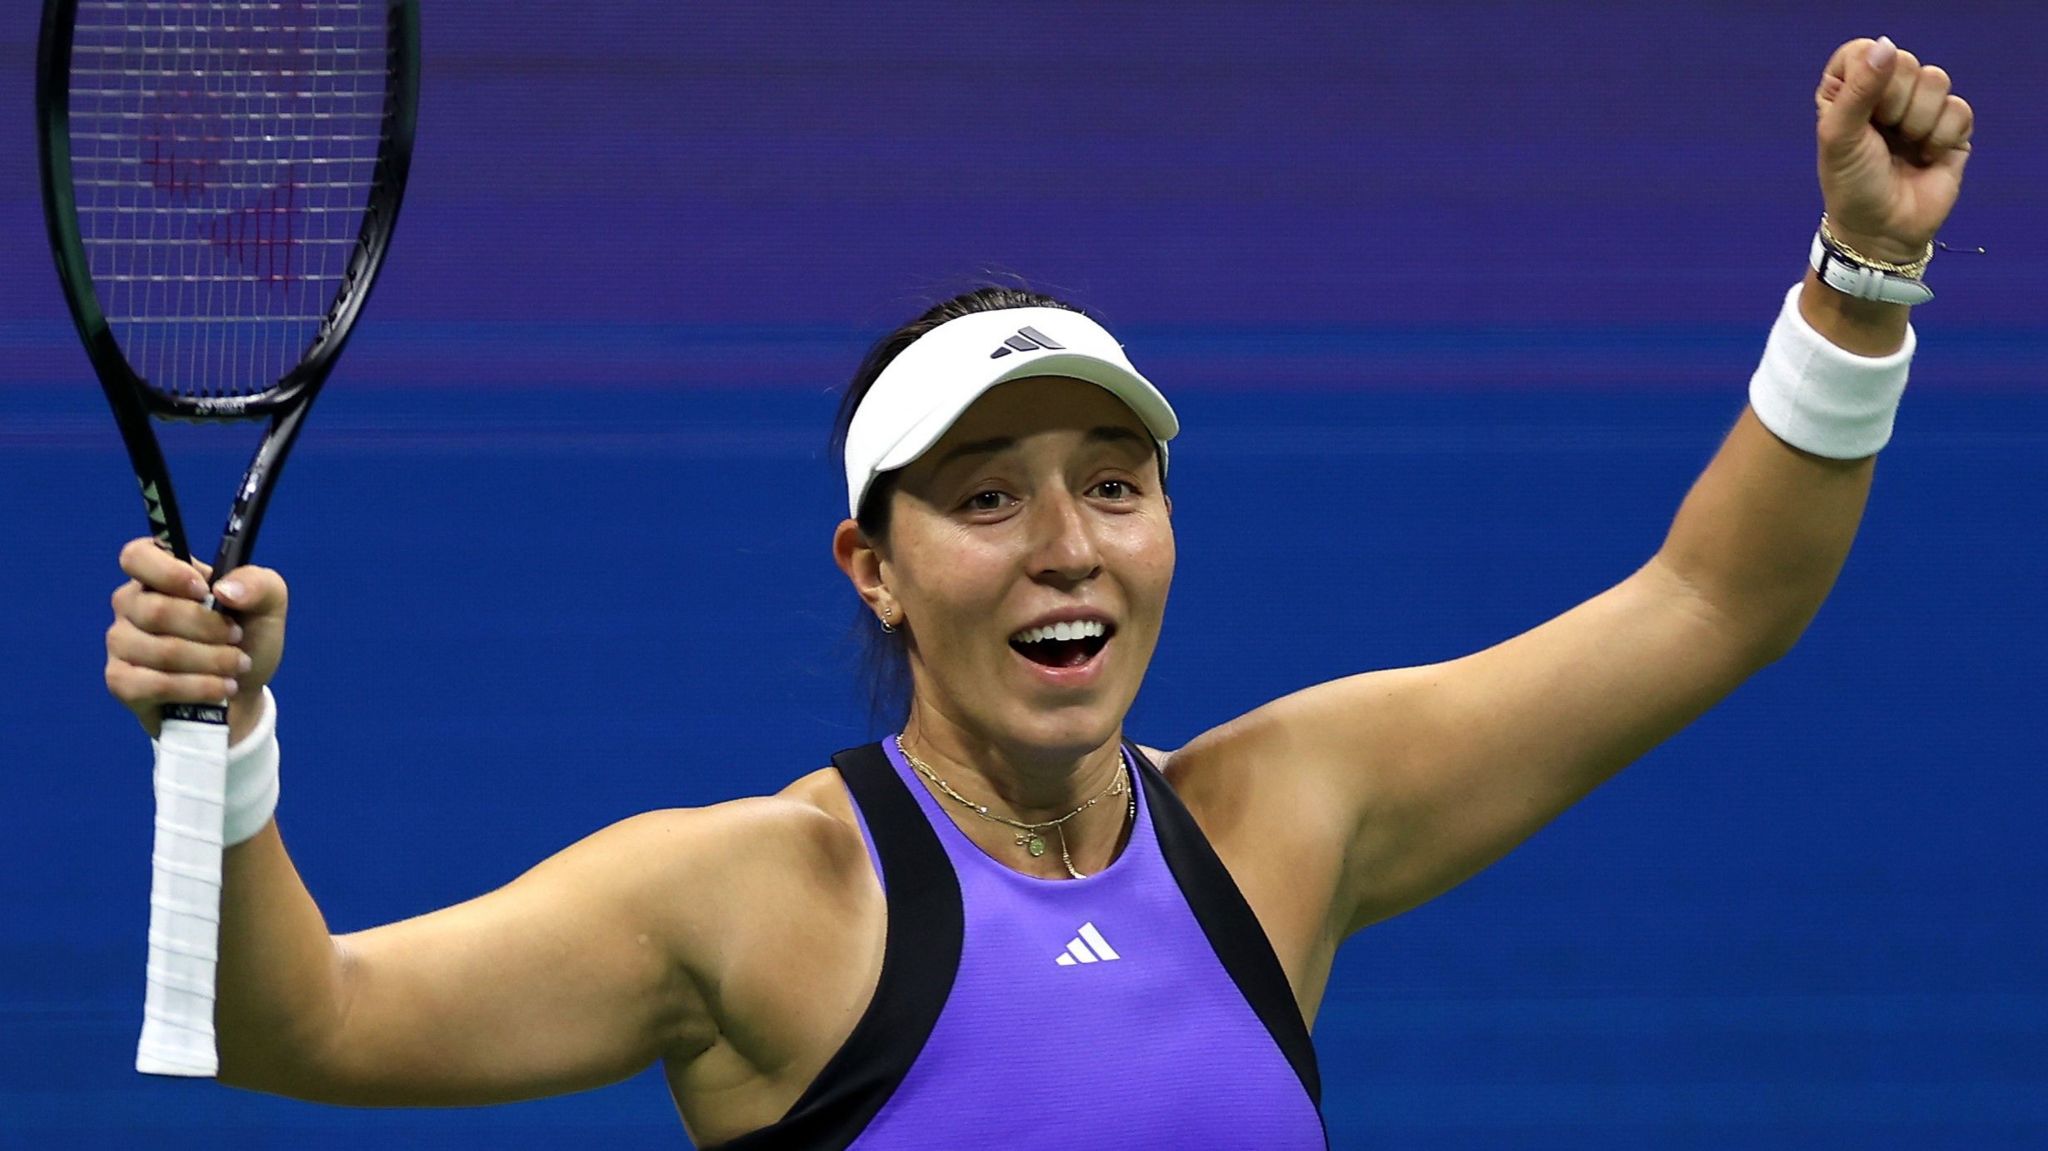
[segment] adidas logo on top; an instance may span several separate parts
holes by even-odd
[[[1033,327],[1027,326],[1018,330],[1017,334],[1007,339],[990,354],[990,359],[999,358],[1008,355],[1013,351],[1024,352],[1055,349],[1064,351],[1064,346],[1059,344]]]
[[[1070,966],[1120,960],[1121,956],[1112,948],[1094,925],[1090,922],[1082,925],[1079,929],[1077,937],[1069,941],[1064,952],[1057,957],[1056,963],[1061,966]]]

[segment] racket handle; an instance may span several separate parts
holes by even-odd
[[[223,823],[229,736],[225,706],[167,706],[161,728],[154,787],[155,813],[144,1020],[136,1054],[136,1070],[150,1074],[212,1078],[219,1068],[214,1028],[215,985],[222,881]]]

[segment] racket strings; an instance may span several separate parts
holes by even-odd
[[[388,0],[79,0],[71,61],[69,103],[74,198],[80,232],[101,308],[132,368],[158,392],[189,397],[253,395],[270,389],[306,357],[344,283],[387,134],[386,95],[392,58]]]

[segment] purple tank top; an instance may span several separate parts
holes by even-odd
[[[890,741],[834,757],[852,792],[889,900],[888,938],[880,986],[855,1032],[785,1119],[726,1147],[825,1147],[880,1151],[936,1151],[1025,1142],[1073,1151],[1150,1148],[1261,1149],[1325,1148],[1313,1054],[1284,976],[1257,921],[1164,778],[1132,749],[1137,820],[1125,851],[1104,871],[1079,880],[1041,880],[1011,871],[968,840]]]

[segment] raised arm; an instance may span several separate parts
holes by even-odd
[[[613,1082],[664,1058],[687,1063],[719,1034],[706,1002],[750,952],[741,933],[762,885],[734,882],[736,872],[815,876],[818,815],[781,800],[758,798],[701,810],[659,812],[624,821],[571,846],[501,889],[441,911],[356,934],[333,937],[271,823],[226,852],[216,1024],[223,1082],[267,1092],[353,1105],[466,1105],[540,1096]],[[193,572],[145,539],[123,550],[122,567],[134,579],[114,594],[116,621],[107,633],[107,685],[152,729],[160,703],[219,698],[233,677],[232,733],[245,741],[262,718],[263,690],[283,647],[285,584],[273,571],[243,568],[215,589],[242,620],[238,631],[198,601],[203,591]]]
[[[1461,660],[1335,680],[1280,700],[1201,738],[1175,756],[1197,778],[1203,763],[1251,765],[1279,809],[1269,814],[1276,827],[1330,827],[1340,876],[1333,928],[1354,929],[1426,901],[1491,863],[1607,778],[1677,731],[1791,647],[1825,599],[1848,553],[1869,489],[1875,458],[1830,459],[1793,447],[1746,409],[1684,501],[1661,548],[1644,566],[1609,590],[1520,636]],[[1969,106],[1948,92],[1948,76],[1884,45],[1859,39],[1837,49],[1817,90],[1819,163],[1824,198],[1837,236],[1868,256],[1903,264],[1924,250],[1956,199],[1972,124]],[[1907,308],[1844,297],[1808,273],[1797,312],[1818,336],[1881,374],[1882,357],[1903,357]]]

